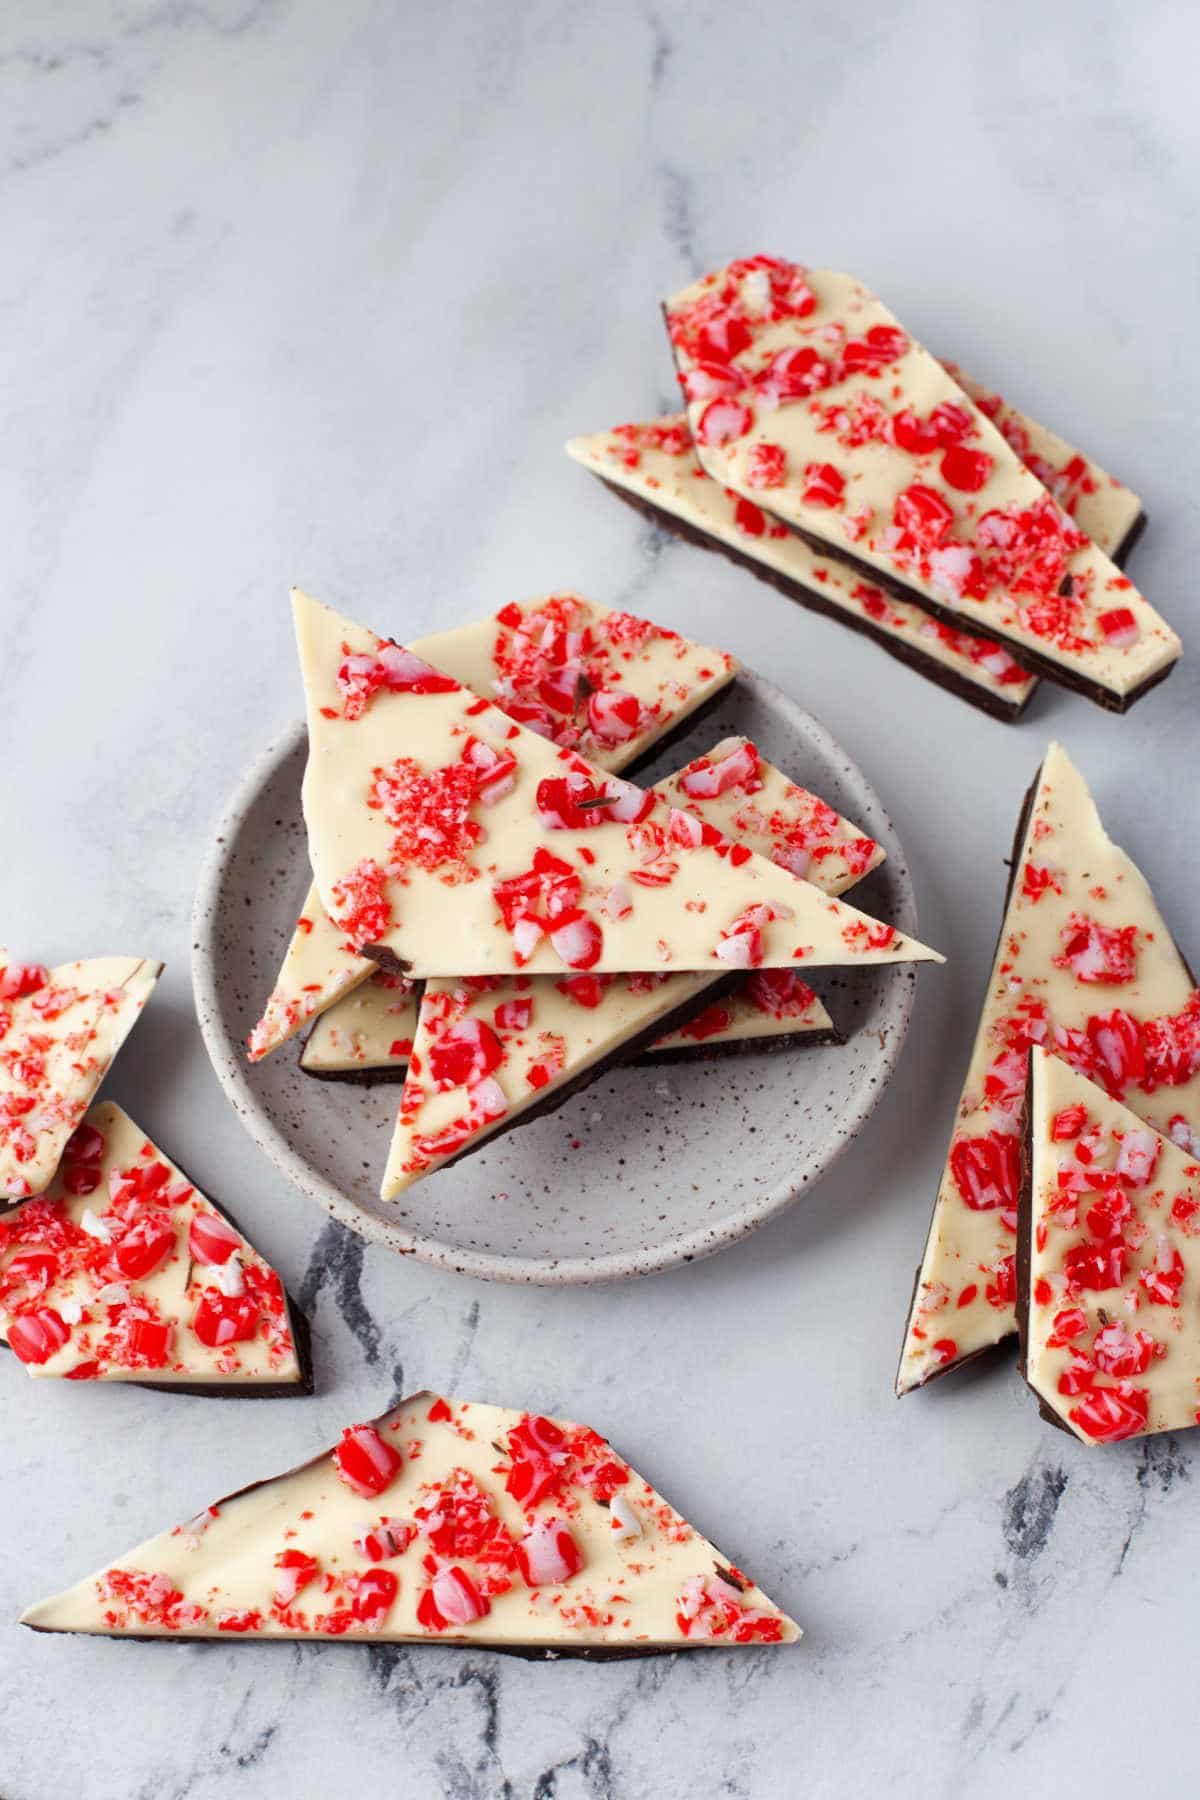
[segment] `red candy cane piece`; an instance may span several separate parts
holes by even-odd
[[[720,447],[745,435],[753,424],[753,414],[749,408],[735,401],[721,399],[712,401],[701,414],[696,429],[696,435],[699,442],[709,447]]]
[[[241,1237],[230,1223],[215,1213],[197,1213],[189,1225],[189,1250],[194,1262],[208,1266],[225,1264],[233,1253],[242,1247]]]
[[[534,1525],[516,1547],[516,1558],[526,1584],[531,1587],[559,1584],[568,1580],[583,1567],[584,1558],[570,1531],[558,1522],[543,1520]]]
[[[10,1349],[26,1364],[43,1365],[70,1340],[70,1329],[55,1309],[44,1307],[21,1314],[9,1323],[7,1338]]]
[[[346,1428],[333,1453],[333,1459],[339,1478],[354,1491],[365,1497],[372,1497],[384,1491],[392,1482],[401,1466],[402,1459],[398,1451],[384,1440],[372,1425],[360,1424]]]

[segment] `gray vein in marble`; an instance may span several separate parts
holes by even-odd
[[[301,1309],[311,1317],[323,1292],[328,1289],[339,1314],[361,1349],[367,1367],[374,1368],[379,1362],[382,1340],[381,1330],[363,1299],[362,1280],[366,1245],[363,1239],[335,1220],[329,1220],[323,1227],[313,1249],[297,1296]]]

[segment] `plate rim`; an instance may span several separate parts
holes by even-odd
[[[221,894],[243,822],[262,789],[303,744],[306,722],[296,719],[270,741],[245,772],[223,810],[202,862],[191,914],[191,975],[196,1012],[206,1050],[223,1093],[254,1143],[296,1188],[368,1241],[449,1272],[516,1285],[563,1286],[602,1284],[654,1274],[718,1253],[784,1213],[823,1178],[856,1139],[875,1110],[893,1076],[908,1032],[915,998],[915,965],[893,965],[897,978],[888,997],[887,1038],[852,1107],[800,1180],[791,1178],[743,1203],[717,1227],[710,1224],[638,1252],[616,1251],[594,1255],[550,1258],[470,1250],[366,1210],[316,1171],[288,1141],[255,1093],[243,1045],[231,1041],[223,1026],[217,986],[218,953],[215,941]],[[889,872],[896,885],[895,925],[906,937],[916,935],[916,900],[907,861],[891,818],[871,783],[827,727],[772,682],[741,665],[735,677],[783,713],[796,732],[810,741],[868,796],[883,827]]]

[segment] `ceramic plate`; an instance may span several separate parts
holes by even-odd
[[[910,1015],[915,971],[907,965],[858,971],[814,970],[811,978],[848,1040],[843,1047],[769,1050],[610,1070],[556,1112],[508,1132],[385,1205],[376,1197],[400,1087],[324,1082],[300,1072],[298,1038],[252,1068],[243,1047],[271,986],[310,881],[299,795],[306,754],[305,728],[297,724],[265,752],[236,793],[206,859],[197,895],[193,937],[193,976],[200,1024],[219,1080],[256,1143],[299,1188],[365,1237],[471,1276],[526,1282],[580,1283],[645,1274],[716,1251],[780,1212],[814,1184],[850,1142],[876,1104],[896,1063]],[[821,724],[767,682],[744,671],[710,711],[636,774],[653,781],[735,732],[751,737],[765,756],[860,825],[887,849],[887,861],[847,897],[910,935],[917,928],[913,892],[900,846],[875,792]]]

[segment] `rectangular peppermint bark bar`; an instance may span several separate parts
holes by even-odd
[[[674,1055],[698,1045],[744,1044],[749,1037],[797,1037],[809,1030],[828,1043],[836,1037],[829,1015],[795,969],[759,969],[717,996],[711,976],[657,974],[546,976],[427,983],[382,1190],[390,1200],[417,1180],[482,1145],[487,1139],[557,1106],[613,1064],[639,1054]],[[656,792],[669,802],[686,803],[695,819],[758,851],[792,874],[798,885],[830,894],[842,891],[884,858],[880,846],[766,761],[748,739],[734,736],[659,784]]]
[[[874,581],[962,629],[1001,640],[1024,665],[1119,712],[1167,674],[1180,652],[1179,639],[1107,556],[1073,523],[972,399],[864,286],[849,275],[756,257],[732,263],[675,295],[666,305],[667,323],[687,401],[690,430],[706,474],[772,513],[820,550],[849,562]]]
[[[302,1466],[230,1494],[63,1592],[28,1608],[21,1621],[34,1630],[142,1638],[304,1639],[454,1645],[550,1658],[638,1656],[660,1651],[792,1643],[802,1634],[793,1620],[692,1526],[593,1429],[570,1421],[422,1392],[370,1422],[348,1425],[335,1445]]]
[[[936,954],[816,890],[661,799],[592,767],[570,749],[557,749],[419,658],[296,592],[296,629],[307,702],[309,750],[302,793],[312,867],[325,909],[360,952],[412,977],[678,969],[708,972],[754,967],[939,960]]]
[[[290,1305],[279,1277],[224,1210],[204,1196],[119,1106],[102,1101],[90,1109],[67,1143],[58,1173],[46,1192],[0,1217],[0,1338],[35,1377],[133,1383],[177,1392],[235,1397],[279,1397],[312,1391],[306,1322]]]
[[[49,969],[43,965],[17,961],[0,948],[0,1201],[23,1199],[43,1192],[53,1179],[65,1147],[155,987],[163,965],[140,958],[113,956],[73,962]]]
[[[1191,1136],[1184,1148],[1144,1124],[1138,1116],[1059,1059],[1036,1047],[1032,1052],[1027,1154],[1028,1170],[1019,1225],[1017,1304],[1022,1373],[1041,1403],[1042,1414],[1092,1446],[1200,1424],[1200,1189],[1199,1142]]]
[[[413,650],[559,747],[581,750],[598,767],[614,774],[644,757],[717,697],[737,673],[735,659],[654,623],[569,591],[506,605],[493,616],[414,642]],[[251,1062],[271,1053],[367,979],[375,965],[359,954],[327,917],[315,887],[309,893],[265,1009],[247,1041]],[[306,1066],[314,1069],[327,1041],[320,1033]]]
[[[957,629],[916,604],[897,599],[835,557],[820,553],[756,504],[707,478],[697,459],[684,413],[571,439],[566,452],[656,522],[704,548],[720,551],[802,604],[835,618],[873,639],[897,659],[995,717],[1012,720],[1020,716],[1038,683],[999,643]],[[1079,526],[1117,563],[1126,555],[1145,520],[1139,497],[1068,443],[952,365],[945,365]]]
[[[1052,1050],[1157,1129],[1186,1143],[1200,1126],[1200,994],[1141,871],[1107,835],[1084,780],[1061,746],[1052,743],[1018,822],[1005,914],[921,1266],[918,1271],[896,1384],[901,1395],[1012,1335],[1015,1328],[1015,1240],[1020,1182],[1020,1146],[1029,1049],[1036,1044]]]

